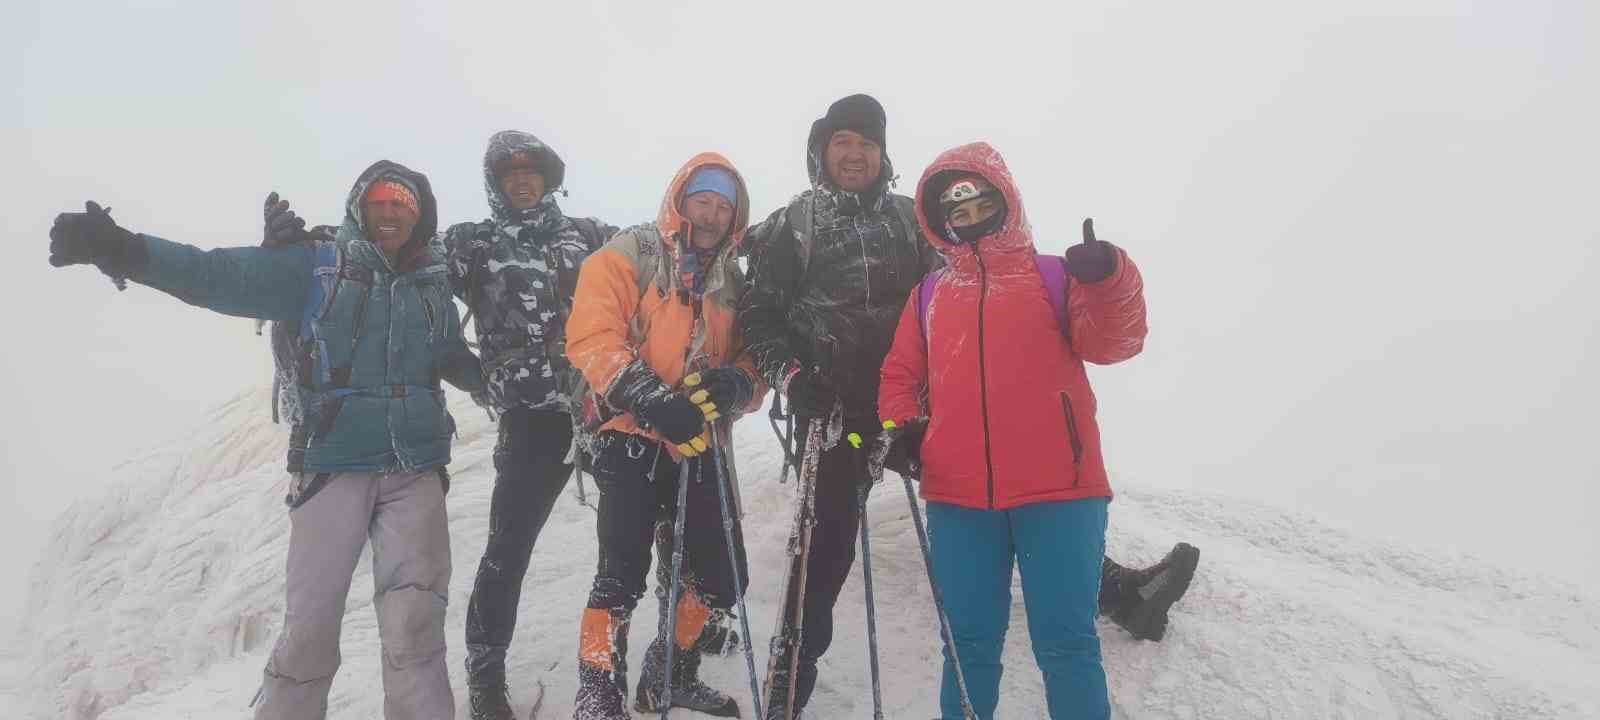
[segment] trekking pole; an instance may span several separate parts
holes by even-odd
[[[934,575],[927,531],[925,527],[912,483],[912,478],[909,474],[902,476],[905,490],[910,506],[913,522],[916,530],[939,620],[944,641],[954,667],[963,715],[966,720],[976,720],[976,715],[971,703],[959,657],[940,590]]]
[[[860,535],[862,550],[862,562],[866,604],[867,629],[874,710],[873,720],[884,720],[880,687],[880,670],[872,577],[870,536],[866,511],[869,494],[873,483],[869,477],[869,482],[862,485],[858,492]],[[848,437],[849,441],[854,448],[859,449],[863,438],[857,433],[851,432]]]
[[[769,415],[769,421],[774,432],[778,439],[784,455],[784,464],[781,468],[779,482],[786,484],[790,467],[798,469],[800,464],[796,461],[793,450],[793,415],[786,415],[783,410],[781,393],[775,392]],[[779,425],[780,420],[784,422],[787,430],[780,430]]]
[[[731,486],[725,464],[727,460],[714,427],[711,433],[711,444],[712,459],[716,469],[723,527],[734,585],[742,632],[743,649],[747,665],[755,715],[758,720],[764,720],[765,716],[763,712],[753,652],[744,587],[740,572],[733,529],[733,518],[728,498],[731,491]]]
[[[682,589],[681,570],[684,552],[683,546],[688,488],[691,477],[691,457],[682,457],[681,461],[671,563],[671,591],[669,597],[669,614],[665,663],[662,684],[662,719],[668,718],[672,705],[672,671],[675,661],[678,599]]]

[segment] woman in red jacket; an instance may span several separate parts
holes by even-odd
[[[925,171],[917,192],[916,208],[925,236],[943,252],[949,266],[909,298],[883,369],[879,405],[886,427],[926,426],[920,449],[923,498],[927,500],[934,572],[942,589],[971,699],[980,718],[991,718],[997,703],[1001,654],[1010,611],[1011,568],[1019,565],[1033,649],[1044,678],[1051,717],[1108,718],[1109,708],[1095,620],[1110,491],[1084,361],[1110,365],[1140,352],[1147,331],[1141,277],[1125,251],[1094,239],[1087,223],[1084,243],[1070,248],[1064,258],[1037,257],[1019,193],[1000,155],[985,143],[975,143],[946,151]],[[941,702],[944,717],[961,717],[952,664],[947,654]],[[1048,287],[1064,292],[1065,301],[1050,299]]]

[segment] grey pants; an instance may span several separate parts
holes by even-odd
[[[369,536],[373,547],[374,601],[382,647],[385,720],[452,720],[455,706],[446,668],[444,625],[451,561],[443,483],[437,470],[395,474],[347,473],[334,475],[320,491],[291,513],[285,623],[264,673],[262,690],[255,712],[255,720],[318,720],[325,718],[332,679],[340,663],[339,638],[345,603],[362,550]]]

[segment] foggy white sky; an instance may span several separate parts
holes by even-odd
[[[552,144],[568,163],[566,210],[624,224],[650,219],[671,172],[696,150],[721,150],[742,168],[762,216],[804,187],[804,132],[832,99],[863,90],[889,110],[888,149],[907,193],[927,162],[945,147],[984,138],[1004,152],[1021,186],[1041,249],[1064,249],[1085,215],[1142,264],[1153,331],[1142,358],[1094,373],[1113,473],[1127,481],[1261,498],[1332,523],[1598,585],[1599,463],[1592,448],[1600,403],[1597,268],[1600,128],[1600,8],[1588,1],[901,3],[696,3],[689,7],[531,2],[519,11],[407,2],[245,4],[155,0],[117,4],[21,1],[5,11],[0,190],[0,297],[11,318],[1,354],[0,575],[24,578],[55,512],[115,480],[114,463],[196,421],[200,411],[269,376],[266,346],[245,321],[207,314],[137,285],[120,294],[94,269],[49,269],[46,232],[54,215],[97,198],[128,228],[207,247],[258,243],[260,198],[276,188],[315,221],[333,222],[353,176],[376,158],[394,159],[431,175],[446,223],[485,215],[479,165],[485,139],[497,129],[525,128]],[[15,615],[22,582],[0,585],[0,618]]]

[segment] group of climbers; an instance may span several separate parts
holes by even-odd
[[[730,622],[750,580],[739,513],[721,493],[737,482],[730,423],[761,407],[770,387],[788,407],[800,437],[782,438],[788,455],[807,445],[809,427],[853,439],[817,449],[808,551],[788,568],[806,591],[785,599],[794,664],[777,663],[762,693],[767,718],[797,718],[817,686],[818,662],[834,639],[833,607],[856,558],[859,494],[880,476],[867,449],[885,447],[888,468],[919,481],[931,528],[931,574],[943,590],[954,647],[947,647],[940,701],[943,718],[994,716],[1015,565],[1021,571],[1030,635],[1053,717],[1110,717],[1095,616],[1102,613],[1137,638],[1158,640],[1196,569],[1198,550],[1181,543],[1155,567],[1128,569],[1103,556],[1110,490],[1086,363],[1111,364],[1138,355],[1147,333],[1141,275],[1126,251],[1094,237],[1091,223],[1063,256],[1038,255],[1018,188],[997,151],[982,142],[947,150],[925,170],[912,198],[894,193],[885,111],[871,96],[849,95],[813,123],[805,147],[810,186],[755,226],[744,176],[721,154],[695,155],[670,180],[653,222],[626,228],[564,214],[556,201],[566,167],[555,151],[530,134],[508,130],[491,136],[482,164],[490,217],[440,230],[437,205],[424,175],[383,160],[359,176],[341,226],[308,229],[284,200],[268,197],[264,245],[204,250],[120,228],[98,204],[58,216],[50,234],[51,265],[94,264],[120,284],[129,279],[215,312],[273,321],[280,407],[290,418],[290,529],[284,622],[255,701],[256,719],[325,717],[345,603],[362,549],[371,539],[387,718],[454,718],[455,704],[446,668],[444,619],[451,568],[445,500],[453,423],[440,381],[470,393],[499,422],[488,536],[468,603],[465,634],[469,715],[476,720],[514,718],[505,664],[532,549],[576,463],[591,470],[597,486],[598,566],[580,622],[576,720],[628,718],[627,632],[656,553],[657,633],[638,672],[632,706],[643,713],[678,705],[718,716],[739,716],[739,702],[699,680],[701,657],[729,652],[737,635]],[[477,338],[473,356],[455,301],[466,305]]]

